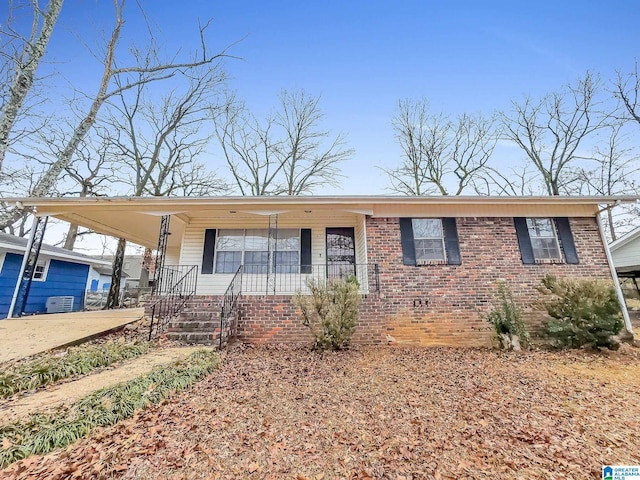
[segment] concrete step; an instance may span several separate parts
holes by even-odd
[[[205,320],[215,318],[219,318],[220,314],[220,309],[208,311],[198,310],[191,310],[183,309],[180,314],[182,317],[197,320]]]
[[[169,329],[176,331],[184,330],[185,331],[197,331],[210,332],[214,330],[220,326],[220,321],[199,321],[187,320],[181,318],[176,320],[169,323]]]
[[[214,345],[219,341],[218,336],[211,333],[180,332],[168,332],[166,335],[169,340],[175,341],[186,344]]]

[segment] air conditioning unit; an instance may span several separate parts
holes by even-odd
[[[57,313],[72,312],[73,310],[74,296],[54,296],[52,297],[48,297],[46,303],[46,309],[47,313]]]

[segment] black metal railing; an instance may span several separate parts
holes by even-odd
[[[151,304],[151,319],[149,331],[149,340],[165,332],[171,319],[179,315],[187,301],[195,295],[197,283],[197,265],[169,265],[162,268],[161,274],[157,277],[159,281],[154,290],[154,297]]]
[[[236,318],[238,299],[242,292],[243,268],[241,265],[234,275],[223,297],[220,319],[219,348],[222,349],[225,341],[232,336],[234,330],[237,325]]]
[[[329,279],[345,279],[352,275],[359,281],[361,293],[379,292],[380,285],[378,264],[360,264],[345,263],[341,264],[322,264],[298,266],[294,265],[279,265],[269,273],[264,265],[242,265],[242,294],[292,294],[309,292],[308,282],[312,279],[319,282]]]

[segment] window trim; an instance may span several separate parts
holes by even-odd
[[[51,259],[47,258],[42,260],[39,259],[34,268],[33,274],[32,281],[40,282],[44,282],[47,280],[50,263]],[[43,265],[42,277],[40,278],[36,278],[36,270],[39,265]]]
[[[462,265],[462,257],[460,249],[460,243],[457,226],[457,217],[415,217],[416,219],[425,218],[436,218],[441,220],[444,237],[444,245],[446,260],[432,261],[428,263],[418,265],[416,259],[413,225],[412,221],[414,217],[399,217],[399,222],[402,264],[406,266],[419,266],[440,265],[457,266]]]
[[[572,231],[570,217],[539,217],[513,217],[514,225],[522,263],[526,265],[555,264],[566,264],[571,265],[580,263],[574,235]],[[544,218],[551,219],[553,223],[561,254],[561,258],[557,259],[536,259],[534,253],[527,223],[527,218]]]
[[[559,237],[556,219],[552,217],[526,217],[527,229],[535,262],[539,264],[550,263],[566,263],[565,261],[564,252]],[[553,238],[557,249],[558,255],[557,257],[543,258],[538,258],[535,254],[536,249],[533,244],[534,239],[547,239],[549,238]],[[529,222],[535,220],[548,220],[551,226],[553,236],[541,236],[537,235],[533,236],[529,227]]]
[[[2,274],[2,272],[6,256],[6,252],[0,252],[0,274]]]
[[[298,235],[298,250],[276,250],[272,253],[281,252],[296,252],[298,255],[298,262],[295,264],[288,264],[287,267],[297,267],[298,272],[276,272],[272,265],[266,265],[269,271],[262,273],[251,273],[257,275],[268,275],[270,270],[271,273],[284,274],[299,274],[301,269],[301,268],[305,267],[301,265],[302,251],[302,228],[297,228],[280,228],[277,230],[286,230],[297,231]],[[218,275],[231,275],[236,272],[218,272],[217,267],[218,253],[227,251],[232,252],[236,252],[239,250],[220,250],[217,248],[219,239],[224,235],[220,234],[226,230],[243,230],[243,239],[246,238],[247,230],[260,230],[268,233],[268,229],[258,228],[225,228],[216,230],[216,237],[214,245],[213,265],[213,269],[212,273]],[[243,249],[240,250],[241,254],[240,265],[245,265],[245,256],[246,252],[266,252],[263,250],[246,250],[243,244]],[[275,260],[275,254],[272,259]]]
[[[413,240],[415,255],[416,266],[420,266],[438,264],[448,264],[448,258],[446,244],[444,224],[442,217],[411,217],[411,224],[413,232]],[[418,250],[416,241],[421,240],[436,240],[440,240],[442,248],[443,258],[439,259],[419,259],[417,254]],[[415,220],[438,220],[440,224],[440,228],[441,236],[437,237],[416,237],[414,223]]]

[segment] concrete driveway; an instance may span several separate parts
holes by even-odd
[[[118,328],[142,318],[144,314],[144,308],[99,311],[38,315],[12,319],[0,320],[0,362],[22,358],[55,348],[79,342],[85,339],[110,330]]]

